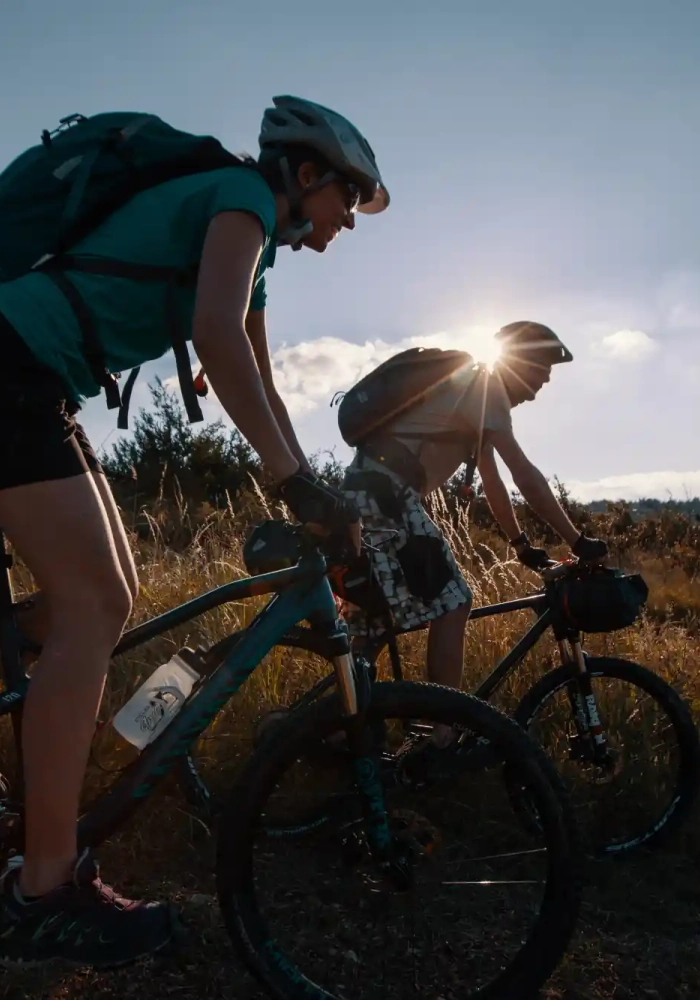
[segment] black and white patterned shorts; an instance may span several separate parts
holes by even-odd
[[[374,579],[380,588],[397,632],[418,628],[472,601],[472,593],[457,564],[449,544],[422,504],[420,494],[409,487],[400,486],[385,473],[349,469],[342,487],[344,494],[358,505],[364,529],[371,544],[379,550],[372,555]],[[386,623],[382,617],[369,618],[361,609],[349,607],[345,615],[351,634],[375,638],[386,632]]]

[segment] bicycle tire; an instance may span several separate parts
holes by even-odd
[[[462,995],[464,1000],[531,1000],[558,965],[574,932],[581,896],[580,849],[570,806],[559,775],[543,751],[532,742],[522,728],[488,704],[472,696],[432,684],[397,682],[374,684],[368,715],[369,720],[424,717],[462,724],[488,736],[526,776],[528,787],[534,789],[547,843],[547,885],[532,931],[524,940],[512,963],[500,968],[496,978],[482,988]],[[304,999],[335,1000],[334,995],[307,979],[276,946],[257,904],[253,857],[255,839],[267,799],[287,768],[291,767],[311,733],[330,733],[343,726],[339,698],[331,695],[282,723],[275,739],[263,744],[248,762],[219,822],[217,850],[217,893],[223,917],[237,953],[255,977],[279,1000]]]
[[[678,775],[669,804],[661,819],[657,819],[642,834],[625,841],[594,844],[594,854],[623,856],[641,848],[649,850],[657,848],[679,829],[688,817],[697,798],[700,787],[700,741],[689,707],[672,686],[652,671],[632,661],[610,657],[594,657],[586,656],[587,665],[592,678],[607,677],[618,679],[641,689],[659,705],[670,722],[676,736],[679,754]],[[529,733],[538,714],[550,698],[564,688],[578,674],[574,664],[560,667],[544,675],[525,695],[515,711],[514,718]]]

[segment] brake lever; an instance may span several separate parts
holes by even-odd
[[[369,542],[365,541],[368,537],[372,537],[380,535],[386,538],[395,537],[399,536],[400,532],[396,529],[368,529],[362,533],[362,538],[363,544],[371,547]]]
[[[575,564],[573,560],[564,560],[560,562],[553,560],[549,560],[548,565],[539,571],[541,576],[545,582],[551,582],[555,580],[560,579],[566,575]]]
[[[369,543],[363,540],[362,547],[366,550],[377,553],[381,552],[380,548]]]

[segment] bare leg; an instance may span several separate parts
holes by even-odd
[[[107,515],[112,536],[122,572],[130,592],[133,603],[137,599],[139,588],[138,575],[120,513],[104,473],[92,472],[93,479]]]
[[[66,479],[23,486],[0,491],[0,523],[40,586],[48,611],[48,629],[45,646],[36,666],[24,712],[23,743],[26,795],[25,859],[21,880],[22,891],[29,896],[45,895],[68,878],[76,857],[76,832],[80,792],[111,651],[118,640],[131,608],[131,593],[122,571],[109,520],[94,480],[89,474]]]
[[[427,656],[427,670],[428,678],[431,682],[459,689],[461,688],[464,653],[464,643],[465,631],[472,603],[466,603],[455,610],[431,622],[429,629]],[[445,746],[455,737],[452,727],[435,723],[433,741],[439,746]]]
[[[106,512],[123,575],[129,588],[133,602],[137,598],[139,588],[137,572],[119,511],[104,474],[93,472],[92,476]],[[40,590],[33,594],[26,607],[20,607],[17,611],[17,621],[22,635],[42,646],[46,640],[49,622],[48,603],[45,596]],[[36,659],[33,654],[27,654],[27,663]]]

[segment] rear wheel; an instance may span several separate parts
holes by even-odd
[[[410,867],[410,877],[400,888],[382,874],[367,847],[361,802],[346,778],[341,789],[347,800],[344,821],[310,836],[275,844],[262,829],[270,798],[290,780],[310,741],[327,740],[344,731],[338,698],[325,698],[281,723],[274,739],[266,740],[250,760],[227,803],[219,822],[217,876],[220,905],[234,944],[251,970],[277,998],[335,998],[373,1000],[385,997],[459,995],[462,1000],[530,1000],[556,967],[571,939],[579,904],[579,855],[569,807],[556,771],[518,725],[474,697],[432,685],[406,683],[374,684],[367,722],[385,728],[388,749],[402,741],[407,719],[460,725],[475,743],[488,740],[491,764],[415,787],[395,769],[379,767],[393,839]],[[515,815],[507,789],[517,785],[537,819],[536,829],[526,829]]]

